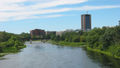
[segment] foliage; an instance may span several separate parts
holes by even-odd
[[[31,38],[30,34],[28,33],[22,33],[18,36],[24,41],[29,41]]]
[[[50,38],[52,37],[48,38],[54,41],[59,42],[59,44],[67,45],[65,44],[71,45],[73,43],[78,43],[76,42],[80,43],[84,43],[83,42],[87,44],[87,47],[97,50],[104,53],[112,54],[114,56],[119,56],[120,58],[120,26],[114,26],[116,27],[111,27],[95,28],[90,31],[86,32],[85,32],[78,30],[71,31],[67,32],[65,32],[61,35],[59,36],[55,36],[54,34],[54,38]],[[60,42],[61,41],[63,42]]]
[[[100,29],[101,28],[95,28],[88,33],[87,38],[87,42],[90,48],[97,49],[98,49],[102,51],[110,52],[113,56],[120,56],[120,26],[117,26],[113,27],[104,27]]]
[[[72,43],[85,43],[87,47],[92,48],[90,49],[95,49],[97,52],[97,50],[104,53],[104,52],[107,53],[108,51],[108,54],[112,54],[114,56],[119,56],[120,58],[120,26],[116,26],[114,27],[109,27],[95,28],[89,31],[85,32],[80,30],[66,31],[61,34],[63,35],[49,34],[48,34],[42,37],[43,38],[38,37],[38,38],[33,37],[34,40],[38,40],[39,39],[44,40],[42,39],[48,40],[52,40],[60,44],[67,45],[77,46],[76,45]],[[30,39],[30,35],[28,34],[22,33],[21,36],[22,37],[27,40]],[[6,39],[2,38],[5,37],[5,36],[0,34],[2,36],[4,36],[0,38],[0,42],[4,42],[4,41],[9,40],[7,39],[11,36],[8,36],[10,35],[6,36]],[[10,44],[16,42],[11,40],[12,41],[8,43]],[[8,47],[10,46],[12,45],[8,45]],[[2,43],[4,44],[6,43]],[[2,51],[1,49],[0,51]]]
[[[12,52],[18,52],[21,48],[25,47],[23,37],[22,39],[21,35],[18,35],[10,33],[4,32],[0,32],[0,53],[12,53],[10,52],[14,53]]]

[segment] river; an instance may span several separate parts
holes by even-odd
[[[37,41],[30,44],[30,42],[26,42],[27,47],[21,50],[21,52],[14,54],[10,54],[3,57],[1,58],[4,58],[0,60],[0,68],[120,68],[120,60],[100,54],[84,50],[83,48],[71,47],[67,47],[63,46],[65,47],[55,45],[48,43],[44,43]]]

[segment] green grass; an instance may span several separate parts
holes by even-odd
[[[15,53],[20,51],[20,49],[27,47],[25,45],[23,46],[19,46],[18,48],[14,47],[5,48],[3,49],[3,53]]]
[[[8,54],[12,53],[16,53],[21,51],[19,50],[26,47],[26,45],[22,45],[24,46],[19,46],[18,48],[14,47],[10,47],[4,48],[2,53],[0,53],[0,57],[1,57]]]
[[[104,54],[108,56],[114,57],[115,58],[120,59],[120,56],[113,55],[110,51],[102,51],[99,49],[94,49],[87,46],[86,45],[84,42],[68,42],[60,41],[58,42],[49,40],[48,42],[54,44],[62,46],[66,46],[75,47],[85,47],[87,50],[96,52]]]
[[[1,57],[8,54],[9,53],[0,53],[0,57]]]
[[[113,55],[111,52],[107,51],[102,51],[98,49],[94,49],[89,47],[86,47],[86,49],[92,51],[104,54],[108,56],[114,57],[115,58],[120,59],[120,56]]]

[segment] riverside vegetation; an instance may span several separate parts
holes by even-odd
[[[59,45],[66,46],[78,47],[82,46],[83,48],[83,46],[88,50],[97,52],[105,54],[113,57],[118,58],[120,59],[120,26],[115,26],[113,27],[109,27],[95,28],[90,31],[84,32],[80,30],[66,31],[61,35],[57,35],[53,33],[46,35],[45,35],[41,37],[32,37],[31,39],[34,40],[50,40],[49,42]],[[16,51],[14,50],[18,49],[19,51],[19,47],[23,45],[23,41],[28,40],[30,39],[30,34],[26,33],[23,33],[19,35],[9,34],[10,33],[1,32],[0,35],[4,35],[2,36],[0,36],[0,52],[11,52],[11,49],[8,48],[13,48],[12,50]],[[21,44],[21,45],[18,44],[22,43]]]
[[[50,34],[43,37],[40,39],[45,39],[52,40],[51,42],[55,44],[59,44],[65,46],[63,45],[68,46],[78,47],[84,45],[85,45],[85,48],[89,50],[105,54],[111,56],[115,57],[116,58],[120,58],[120,26],[116,26],[114,27],[109,27],[95,28],[90,31],[86,32],[85,32],[78,30],[71,31],[67,32],[67,31],[62,34],[61,36],[53,34]]]
[[[23,33],[19,35],[18,34],[14,34],[5,32],[0,32],[0,56],[3,56],[9,53],[15,53],[19,51],[21,51],[19,50],[27,46],[24,45],[24,41],[28,40],[30,37],[30,35],[26,33]]]
[[[97,52],[102,53],[107,55],[112,56],[116,58],[120,58],[120,26],[116,26],[114,27],[109,27],[95,28],[90,31],[86,32],[84,32],[80,30],[67,31],[65,32],[61,35],[51,34],[45,35],[42,37],[33,37],[32,39],[36,40],[40,39],[41,40],[52,40],[48,42],[52,42],[52,43],[64,46],[66,46],[79,47],[84,45],[84,47],[88,50]],[[31,40],[30,34],[26,33],[24,33],[17,35],[19,34],[15,34],[4,32],[0,32],[0,56],[2,56],[8,53],[14,53],[19,51],[20,49],[25,47],[24,42],[29,40],[30,38]]]

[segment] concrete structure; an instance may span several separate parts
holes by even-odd
[[[34,37],[32,36],[37,37],[41,37],[45,35],[45,31],[40,29],[35,29],[33,30],[30,31],[31,37]]]
[[[91,15],[89,14],[85,14],[81,15],[81,30],[86,31],[92,30],[91,29]]]

